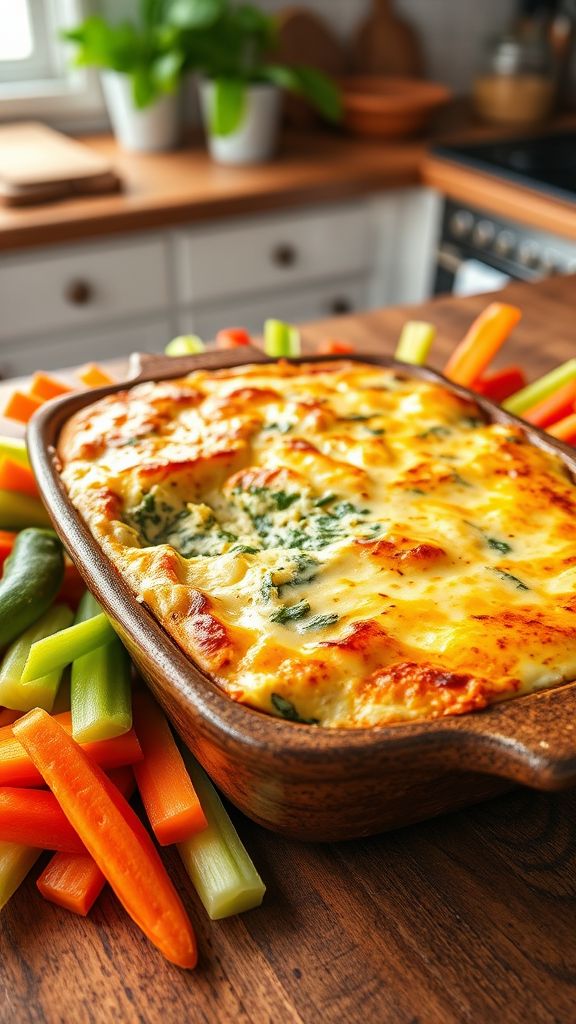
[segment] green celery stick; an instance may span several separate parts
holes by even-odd
[[[265,886],[238,835],[214,787],[203,770],[188,751],[183,748],[182,753],[208,822],[208,827],[188,840],[177,845],[186,870],[210,918],[216,920],[244,912],[260,905],[265,894]]]
[[[272,358],[295,358],[299,356],[301,351],[301,344],[300,333],[297,328],[278,320],[270,319],[265,322],[264,329],[264,352]]]
[[[51,525],[47,512],[39,500],[27,495],[0,489],[0,529],[13,530],[18,530],[28,527],[50,527]]]
[[[576,358],[572,358],[537,380],[531,383],[507,399],[502,404],[503,408],[514,414],[519,415],[543,400],[563,386],[576,378]]]
[[[0,436],[0,458],[9,458],[29,468],[30,465],[28,457],[26,443],[23,439],[7,436]]]
[[[71,673],[71,696],[72,732],[74,739],[82,743],[109,739],[123,734],[131,728],[132,723],[130,662],[128,655],[119,639],[115,635],[113,640],[74,660]],[[101,613],[101,608],[91,594],[87,592],[80,603],[76,618],[76,624],[91,621]]]
[[[200,353],[204,351],[206,347],[201,338],[197,335],[181,335],[171,340],[165,348],[165,354],[174,357]]]
[[[104,613],[91,619],[71,626],[34,643],[24,667],[21,681],[25,683],[50,673],[69,664],[78,658],[113,640],[116,634]]]
[[[404,324],[395,354],[395,359],[413,365],[425,365],[432,344],[436,335],[436,327],[430,323],[419,321],[409,321]]]
[[[0,841],[0,911],[4,907],[23,881],[43,851],[37,848],[25,846],[10,842]]]
[[[33,643],[69,626],[73,619],[73,612],[66,605],[55,605],[16,639],[8,649],[0,667],[0,705],[25,712],[39,706],[48,712],[52,710],[60,682],[63,669],[58,669],[42,677],[27,683],[21,683],[22,673]]]

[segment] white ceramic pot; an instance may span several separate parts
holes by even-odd
[[[279,89],[273,85],[265,83],[254,84],[247,87],[244,115],[242,121],[237,130],[228,135],[220,136],[212,134],[210,127],[213,104],[214,84],[208,80],[200,83],[201,105],[210,154],[215,161],[223,164],[242,165],[262,163],[270,159],[274,153],[278,142],[281,97]]]
[[[180,139],[180,113],[179,92],[163,96],[147,107],[138,110],[135,106],[132,95],[132,85],[130,76],[117,72],[108,70],[100,73],[105,100],[115,137],[125,150],[145,152],[169,150],[177,146]]]

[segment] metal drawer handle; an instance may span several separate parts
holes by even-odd
[[[287,243],[282,243],[273,248],[271,255],[272,261],[277,267],[286,268],[294,266],[298,259],[298,253],[295,247]]]
[[[88,304],[92,301],[94,294],[93,288],[90,283],[82,279],[78,279],[70,282],[65,289],[65,298],[70,304],[78,306],[83,306]]]
[[[344,315],[352,312],[354,308],[352,301],[345,296],[336,296],[329,304],[329,312],[335,315]]]

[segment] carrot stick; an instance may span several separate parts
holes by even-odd
[[[12,392],[3,412],[4,416],[22,423],[27,423],[35,411],[40,408],[43,403],[40,399],[17,390]]]
[[[571,414],[574,410],[576,402],[576,379],[572,379],[563,385],[539,402],[523,412],[523,418],[542,429],[559,420]]]
[[[569,444],[576,444],[576,413],[572,413],[547,428],[548,433],[554,437]]]
[[[17,532],[5,530],[0,530],[0,567],[3,566],[6,559],[11,552],[17,535]]]
[[[96,388],[109,385],[115,383],[114,379],[96,364],[89,364],[76,374],[80,381],[88,387]]]
[[[475,381],[472,386],[473,390],[497,403],[501,402],[525,386],[527,382],[524,372],[517,366],[510,366],[486,375]]]
[[[5,730],[0,729],[0,785],[6,785],[22,787],[32,787],[42,785],[42,777],[36,768],[20,742],[13,733],[12,726],[7,726]],[[136,762],[142,758],[142,751],[134,730],[112,739],[93,742],[82,745],[85,752],[102,768],[108,770]],[[54,717],[59,725],[70,735],[72,731],[71,712],[64,712]]]
[[[73,389],[59,380],[51,376],[40,371],[33,375],[30,389],[32,393],[45,401],[68,393]]]
[[[34,475],[31,470],[8,457],[5,457],[0,460],[0,489],[4,489],[10,491],[15,491],[35,498],[39,497],[38,489]]]
[[[171,962],[186,968],[194,967],[197,961],[196,943],[192,927],[180,899],[169,878],[151,838],[126,800],[110,782],[102,771],[54,719],[41,709],[34,709],[14,724],[14,731],[57,799],[68,820],[103,873],[122,904],[138,926]]]
[[[0,840],[30,846],[76,853],[85,852],[82,842],[75,830],[67,819],[54,795],[46,790],[26,789],[11,787],[1,787],[0,792]]]
[[[443,371],[445,376],[456,383],[470,387],[484,372],[490,362],[521,318],[521,312],[517,307],[500,303],[491,303],[476,319],[461,342],[454,351]]]
[[[181,842],[207,827],[208,823],[167,721],[158,705],[147,692],[140,692],[134,695],[133,704],[134,723],[144,756],[142,761],[134,767],[136,781],[150,824],[159,843],[165,845]]]
[[[22,883],[26,876],[42,853],[41,849],[14,843],[0,842],[0,909],[1,911],[14,893]]]
[[[86,852],[77,854],[58,852],[52,858],[37,880],[36,885],[44,898],[82,916],[86,916],[101,892],[106,882],[105,877],[91,856]],[[130,799],[134,789],[134,777],[131,769],[122,769],[110,775],[110,780],[126,799]]]

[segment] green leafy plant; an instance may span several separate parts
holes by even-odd
[[[127,21],[112,24],[99,16],[90,16],[76,27],[63,33],[63,38],[77,46],[75,65],[107,69],[128,75],[131,79],[134,104],[139,109],[149,106],[163,95],[174,92],[190,65],[186,44],[186,34],[178,25],[186,10],[189,26],[194,27],[194,12],[198,27],[204,29],[209,22],[208,9],[215,15],[218,4],[213,0],[202,4],[201,0],[139,0],[137,22]]]
[[[288,66],[274,62],[273,55],[277,32],[277,21],[253,5],[235,3],[231,0],[175,0],[170,13],[171,22],[185,33],[185,43],[191,65],[214,83],[210,128],[213,134],[223,136],[231,134],[240,126],[244,115],[248,86],[260,83],[269,83],[306,98],[327,120],[338,121],[341,115],[340,91],[333,81],[315,69],[307,66]]]

